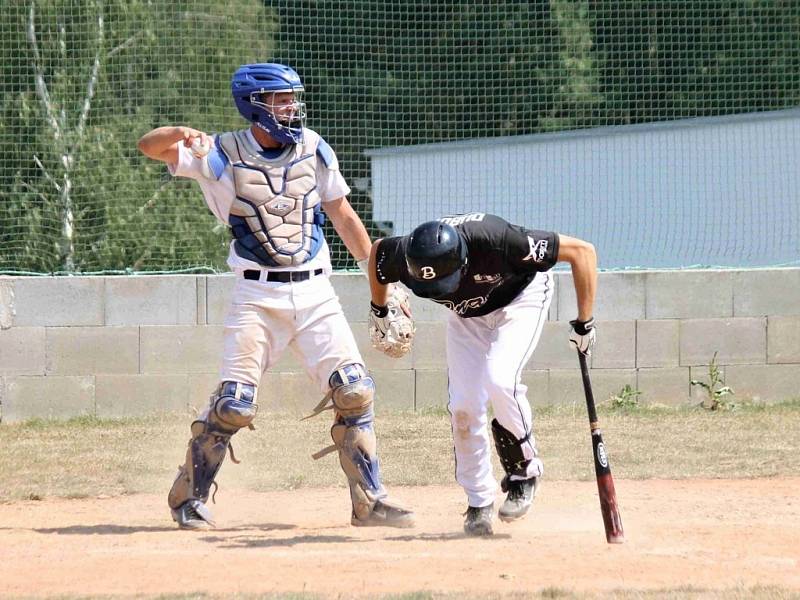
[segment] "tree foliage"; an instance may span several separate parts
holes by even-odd
[[[707,0],[699,2],[687,2],[680,0],[645,0],[634,2],[599,1],[587,2],[587,18],[591,26],[599,68],[598,72],[603,98],[599,121],[603,124],[623,124],[702,116],[711,116],[772,110],[796,106],[800,101],[800,4],[791,0]]]
[[[164,166],[142,157],[135,148],[137,138],[156,125],[187,124],[213,132],[243,127],[229,95],[230,76],[239,64],[252,61],[281,60],[298,69],[306,84],[310,124],[334,146],[353,192],[350,199],[370,225],[370,170],[364,149],[779,109],[800,104],[800,4],[790,0],[559,0],[524,2],[504,0],[488,3],[352,0],[228,0],[16,0],[0,11],[0,271],[73,272],[223,268],[228,235],[204,207],[196,183],[169,178]],[[336,267],[351,266],[340,244],[333,243]]]
[[[197,267],[219,267],[224,259],[227,238],[201,202],[193,183],[168,178],[164,166],[143,158],[136,149],[137,138],[157,125],[186,123],[211,130],[239,121],[228,100],[229,75],[242,60],[255,60],[270,53],[271,13],[256,1],[238,0],[222,4],[206,0],[151,2],[144,0],[42,0],[18,3],[0,13],[4,91],[1,112],[0,269],[39,272],[84,272],[126,270],[164,270]]]

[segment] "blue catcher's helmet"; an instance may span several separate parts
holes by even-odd
[[[302,142],[305,119],[305,105],[302,100],[303,86],[298,73],[288,66],[274,63],[244,64],[236,70],[231,82],[231,89],[237,109],[244,118],[265,130],[268,134],[281,143],[288,144]],[[276,106],[274,99],[275,93],[289,92],[294,94],[293,102]]]

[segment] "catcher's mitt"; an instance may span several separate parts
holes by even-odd
[[[378,306],[372,303],[369,318],[369,328],[370,338],[373,346],[388,356],[395,358],[402,357],[410,351],[415,330],[414,322],[412,320],[408,293],[398,286],[394,285],[385,307]]]

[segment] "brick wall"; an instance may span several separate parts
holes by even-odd
[[[204,405],[217,380],[224,314],[233,276],[176,276],[0,278],[0,397],[3,421],[9,422],[34,417],[66,417],[86,413],[104,417],[142,414],[160,410],[183,410]],[[599,401],[628,384],[642,392],[641,401],[675,404],[691,400],[690,378],[707,379],[707,365],[716,351],[727,384],[735,390],[737,397],[774,401],[800,397],[800,268],[755,270],[653,271],[601,273],[597,300],[598,346],[592,360],[594,392]],[[378,406],[408,409],[447,405],[444,336],[447,311],[431,302],[412,299],[418,330],[412,354],[398,360],[390,359],[371,349],[366,329],[367,281],[360,274],[337,274],[332,279],[378,388]],[[566,341],[569,329],[567,321],[575,316],[575,298],[569,273],[556,274],[556,293],[541,341],[523,375],[533,405],[584,402],[577,362]],[[263,411],[307,412],[321,397],[290,352],[262,380],[259,401]]]

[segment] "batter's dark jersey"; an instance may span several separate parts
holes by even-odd
[[[532,230],[511,224],[498,216],[482,213],[471,213],[446,217],[439,220],[453,226],[468,246],[468,269],[455,292],[433,300],[456,312],[459,316],[467,318],[485,315],[512,302],[534,278],[537,272],[547,271],[554,266],[557,260],[559,244],[558,233]],[[400,281],[412,290],[414,281],[408,272],[405,260],[405,247],[408,242],[408,235],[382,239],[377,247],[376,268],[378,281],[383,284]]]

